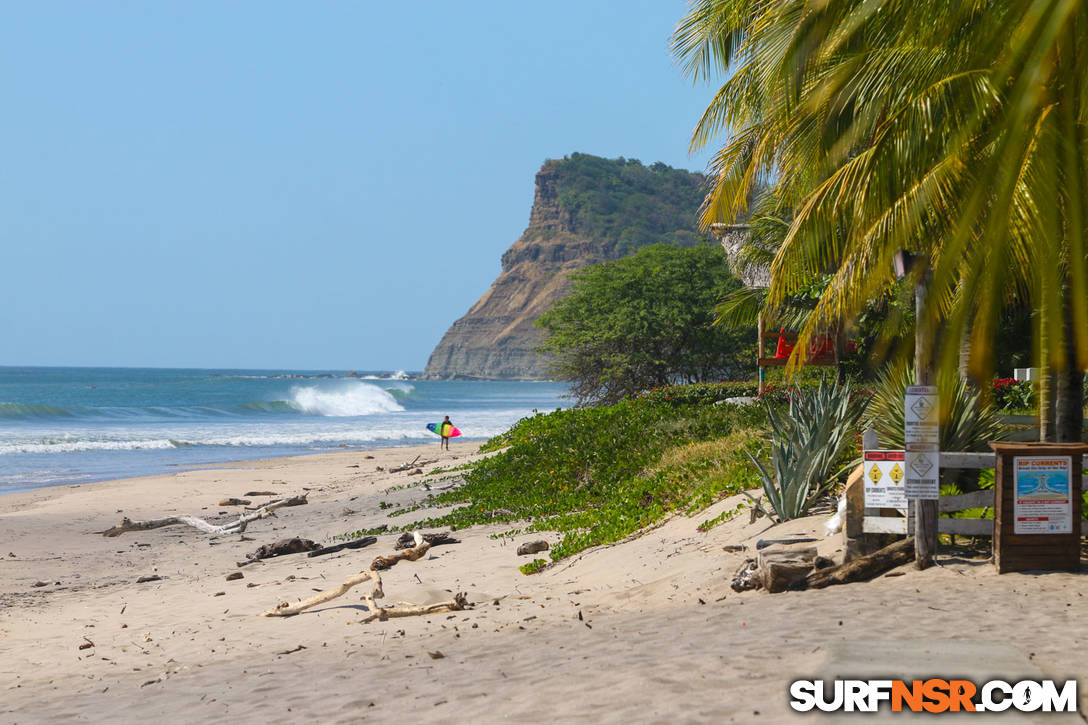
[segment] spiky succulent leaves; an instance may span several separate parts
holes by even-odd
[[[766,496],[780,522],[804,516],[815,500],[840,471],[836,465],[850,446],[865,408],[865,400],[854,395],[850,385],[822,381],[817,389],[800,392],[791,398],[787,416],[767,404],[767,413],[771,439],[771,472],[754,458]]]
[[[966,381],[952,373],[942,372],[938,377],[940,408],[940,449],[946,451],[987,451],[989,441],[1002,440],[1005,436],[993,407],[982,400],[978,392],[969,387]],[[904,445],[904,397],[906,388],[914,382],[913,367],[903,365],[883,372],[877,379],[867,415],[868,422],[879,434],[881,447],[887,449],[901,449]]]

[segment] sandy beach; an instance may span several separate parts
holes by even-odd
[[[461,544],[434,547],[420,561],[403,561],[383,575],[386,599],[426,605],[465,591],[473,607],[464,611],[365,623],[364,586],[295,617],[268,618],[257,615],[283,601],[297,601],[367,568],[376,555],[393,553],[396,534],[381,535],[374,546],[311,558],[299,553],[238,567],[256,547],[296,535],[327,545],[339,534],[382,524],[399,525],[434,514],[433,510],[386,516],[423,498],[422,481],[448,486],[457,479],[425,474],[465,463],[477,455],[468,443],[440,453],[437,446],[359,451],[269,460],[153,477],[45,489],[0,497],[0,721],[16,723],[101,721],[134,722],[162,716],[173,722],[388,722],[395,718],[426,722],[798,722],[829,717],[791,713],[787,699],[789,681],[830,676],[937,676],[1070,679],[1088,672],[1088,578],[1075,574],[998,575],[986,560],[947,558],[923,573],[906,566],[868,583],[773,595],[730,590],[730,577],[759,539],[820,536],[820,517],[779,525],[735,519],[701,534],[696,525],[737,502],[726,499],[696,518],[676,517],[626,542],[585,552],[531,577],[520,574],[516,545],[541,536],[491,537],[514,526],[478,527],[455,533]],[[284,508],[239,534],[215,537],[182,525],[108,537],[97,535],[126,516],[136,521],[186,513],[220,523],[238,515],[238,507],[218,507],[219,500],[254,491],[309,495],[307,505]],[[421,476],[386,471],[418,457],[427,463]],[[823,555],[841,555],[841,539],[831,536],[818,544]],[[1078,715],[1039,715],[1048,722],[1081,722]],[[843,721],[873,721],[872,716],[843,715]],[[1008,712],[1006,722],[1034,721]],[[249,496],[256,504],[274,497]],[[1088,709],[1083,686],[1080,710]]]

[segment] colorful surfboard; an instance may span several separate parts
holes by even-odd
[[[461,431],[454,426],[449,424],[439,423],[430,423],[426,425],[428,430],[437,435],[448,437],[457,437],[461,435]]]

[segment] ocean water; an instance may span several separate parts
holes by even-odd
[[[209,464],[356,448],[401,446],[439,442],[424,426],[448,414],[466,441],[485,439],[502,432],[523,416],[568,405],[563,384],[528,382],[419,381],[402,372],[359,373],[348,378],[344,372],[151,369],[0,367],[0,494],[53,486],[177,471]]]

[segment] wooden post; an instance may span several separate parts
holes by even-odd
[[[757,317],[757,336],[758,334],[757,348],[758,394],[763,395],[765,386],[765,371],[760,362],[764,357],[764,323],[762,313]]]
[[[926,300],[931,274],[928,266],[920,278],[915,290],[916,318],[915,359],[915,385],[935,385],[933,338],[926,312]],[[914,499],[915,521],[915,561],[917,569],[925,569],[932,565],[937,548],[938,500]]]

